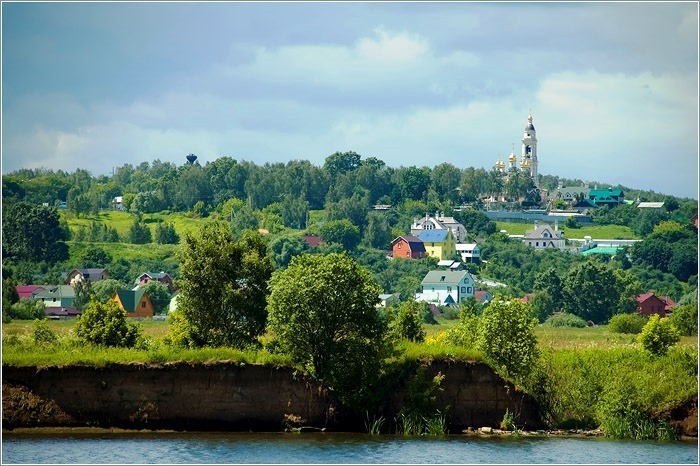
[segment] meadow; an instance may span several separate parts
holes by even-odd
[[[639,239],[639,236],[634,233],[629,227],[620,225],[598,225],[582,226],[578,228],[565,228],[560,223],[559,228],[564,231],[565,238],[574,238],[581,239],[586,236],[590,236],[595,239]],[[534,224],[529,223],[507,222],[495,222],[498,231],[505,230],[512,235],[524,235],[526,231],[534,229]]]

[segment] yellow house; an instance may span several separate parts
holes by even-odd
[[[142,289],[140,290],[119,290],[114,293],[112,298],[125,313],[127,317],[142,318],[152,318],[155,314],[154,307],[147,293]]]
[[[432,230],[425,230],[418,235],[418,238],[423,242],[426,253],[428,256],[443,260],[453,257],[456,252],[456,242],[451,230],[434,229]]]

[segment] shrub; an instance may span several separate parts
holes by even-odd
[[[545,321],[543,325],[554,327],[564,327],[583,328],[587,326],[586,321],[579,317],[569,313],[560,313],[562,314],[557,314],[550,317]]]
[[[34,322],[33,335],[33,339],[35,344],[51,344],[55,343],[58,339],[57,335],[50,329],[46,321],[37,319]]]
[[[521,382],[530,372],[536,363],[539,355],[534,330],[538,320],[531,318],[531,307],[526,303],[516,300],[507,301],[499,297],[495,299],[484,311],[480,318],[478,346],[490,363],[517,382]]]
[[[421,311],[426,307],[425,303],[411,302],[410,301],[401,304],[396,314],[391,323],[390,330],[393,337],[400,340],[405,339],[414,342],[423,342],[425,339],[425,332],[421,326],[420,315]]]
[[[645,350],[656,356],[662,356],[666,354],[669,348],[680,340],[680,335],[676,329],[668,318],[661,318],[657,314],[651,316],[647,324],[643,327],[642,331],[638,336],[638,341]]]
[[[619,314],[612,317],[609,321],[608,326],[608,330],[614,333],[639,334],[646,323],[647,323],[648,318],[641,314],[636,313],[634,314]]]
[[[118,306],[116,302],[112,301],[104,304],[93,301],[88,306],[80,317],[76,325],[76,334],[79,340],[84,343],[106,346],[131,348],[137,344],[140,336],[140,328],[135,324],[128,324],[126,315]]]
[[[7,314],[10,319],[26,320],[41,319],[45,318],[44,304],[40,301],[36,301],[28,298],[23,298],[11,306]]]
[[[674,325],[681,335],[688,336],[696,336],[698,333],[698,305],[696,300],[695,302],[677,307],[673,311],[669,318],[671,323]]]

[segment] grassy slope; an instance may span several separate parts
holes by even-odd
[[[574,229],[561,228],[560,224],[560,229],[564,231],[565,238],[582,238],[586,235],[596,239],[640,239],[629,227],[617,225],[601,225],[585,226]],[[526,231],[533,229],[534,225],[527,223],[505,222],[496,222],[497,230],[506,230],[509,234],[520,235],[524,235]]]

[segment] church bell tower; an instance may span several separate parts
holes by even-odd
[[[539,186],[538,173],[537,146],[536,131],[532,122],[533,118],[531,114],[527,118],[528,123],[525,128],[522,140],[522,146],[521,167],[524,171],[528,171],[536,186]]]

